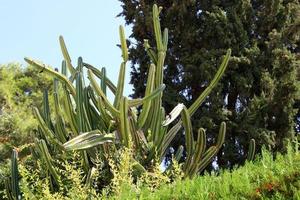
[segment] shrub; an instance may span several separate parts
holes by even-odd
[[[165,185],[153,193],[149,189],[143,188],[139,194],[140,199],[300,199],[300,163],[299,142],[288,145],[288,153],[284,155],[277,153],[275,158],[272,153],[263,148],[261,157],[256,158],[255,162],[247,162],[243,167],[235,168],[232,170],[227,170],[203,175],[190,180],[179,180],[173,183],[174,184]],[[127,190],[121,196],[127,196],[131,195],[131,199],[136,199],[137,197],[133,191]]]

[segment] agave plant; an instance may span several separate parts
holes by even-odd
[[[161,9],[153,5],[153,21],[156,44],[156,48],[150,47],[148,40],[144,42],[145,49],[151,60],[149,68],[144,98],[130,99],[123,95],[126,64],[128,60],[128,53],[123,26],[119,28],[123,61],[121,64],[117,86],[107,77],[105,67],[100,70],[84,61],[79,56],[76,68],[74,67],[66,47],[63,37],[59,38],[61,48],[64,59],[62,63],[61,73],[48,66],[30,58],[25,58],[26,62],[53,76],[54,80],[54,108],[52,113],[48,102],[48,93],[44,92],[43,109],[34,108],[34,112],[39,124],[39,133],[34,153],[45,165],[52,184],[57,187],[61,184],[58,170],[54,167],[53,158],[70,159],[70,152],[75,151],[79,152],[88,182],[93,171],[96,158],[106,159],[106,155],[121,148],[130,148],[134,153],[132,160],[138,170],[143,171],[150,169],[154,161],[162,161],[173,139],[179,132],[184,131],[185,143],[178,150],[175,155],[175,159],[180,160],[184,150],[188,153],[182,166],[186,177],[192,177],[199,172],[204,170],[221,148],[225,138],[226,126],[225,122],[221,123],[218,137],[215,145],[207,148],[205,130],[200,127],[195,141],[190,119],[221,78],[226,68],[232,51],[228,50],[214,78],[203,92],[189,108],[180,103],[167,115],[162,104],[162,98],[165,87],[163,83],[163,69],[168,43],[168,29],[161,30],[159,19],[159,13]],[[110,102],[106,95],[108,88],[114,95],[114,101]],[[85,68],[87,71],[88,84],[85,83],[84,75]]]

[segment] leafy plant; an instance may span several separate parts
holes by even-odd
[[[276,153],[276,156],[265,148],[262,149],[261,156],[253,162],[246,161],[245,165],[231,170],[222,170],[217,173],[206,173],[202,176],[197,176],[192,179],[178,180],[170,184],[166,184],[154,191],[154,192],[147,188],[142,188],[138,194],[132,189],[123,190],[123,193],[119,194],[119,199],[198,199],[258,199],[300,199],[300,165],[299,142],[287,144],[289,151],[285,154]]]

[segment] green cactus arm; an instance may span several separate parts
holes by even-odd
[[[216,147],[219,149],[221,148],[225,140],[226,130],[226,123],[224,122],[222,122],[220,127],[218,136],[217,141]]]
[[[58,92],[59,94],[58,87],[58,81],[55,77],[53,80],[53,89],[54,105],[54,109],[56,116],[56,117],[60,115],[61,115],[61,109],[59,103],[59,99],[58,94],[59,96]],[[48,111],[49,113],[51,112],[49,111]]]
[[[149,95],[142,98],[134,99],[128,101],[129,107],[133,107],[141,105],[145,103],[146,102],[151,100],[151,101],[158,97],[158,96],[162,94],[162,93],[166,87],[166,86],[167,85],[163,84],[161,85],[157,88]]]
[[[44,161],[47,167],[50,172],[51,175],[58,186],[60,186],[60,179],[58,174],[52,163],[52,158],[49,152],[46,144],[44,140],[40,140],[36,139],[36,141],[37,147],[41,156],[41,157]]]
[[[159,155],[161,154],[160,149],[161,151],[161,146],[164,144],[162,144],[164,140],[164,139],[166,136],[167,127],[165,127],[161,126],[161,122],[162,122],[165,116],[165,109],[162,107],[161,106],[160,112],[158,116],[160,118],[158,118],[156,127],[155,132],[157,133],[154,142],[156,146],[157,150],[157,154]],[[161,159],[163,159],[162,157]]]
[[[125,62],[122,62],[120,68],[118,80],[117,89],[114,101],[114,107],[118,109],[119,107],[120,101],[123,96],[124,85],[125,79],[126,66]]]
[[[105,108],[106,107],[101,97],[99,97],[98,100],[98,107],[99,111],[101,114],[101,116],[105,123],[108,125],[111,120],[113,120],[113,118]]]
[[[122,55],[124,63],[126,63],[128,59],[128,52],[126,40],[123,26],[119,26],[119,34],[121,43]]]
[[[141,141],[143,147],[144,145],[147,152],[149,149],[149,145],[144,133],[142,130],[137,129],[137,132],[136,133],[139,138],[139,141]]]
[[[105,143],[109,143],[113,142],[115,138],[114,134],[110,133],[111,134],[99,135],[100,134],[96,135],[95,133],[94,137],[88,139],[82,142],[78,142],[76,145],[72,146],[68,146],[67,145],[66,150],[83,150],[91,148]]]
[[[193,161],[194,151],[194,142],[192,129],[191,120],[189,113],[186,107],[184,106],[182,111],[181,114],[181,118],[184,129],[185,135],[185,142],[186,146],[187,156],[184,166],[184,172],[187,173],[187,172],[191,166]]]
[[[189,108],[188,110],[191,116],[193,115],[205,99],[210,93],[212,90],[216,85],[224,73],[228,64],[230,57],[231,53],[231,49],[228,49],[226,55],[221,64],[216,74],[211,82],[208,86],[201,94],[196,100]]]
[[[191,119],[188,111],[186,107],[184,106],[182,111],[181,114],[182,123],[184,128],[185,134],[186,145],[188,157],[193,155],[194,142],[192,130]]]
[[[43,92],[43,108],[42,113],[41,113],[44,119],[45,123],[50,130],[52,128],[52,124],[50,115],[51,111],[50,113],[49,99],[48,96],[48,92],[49,91],[45,90]]]
[[[182,145],[180,145],[176,152],[174,156],[174,159],[178,162],[179,162],[183,154],[184,148]]]
[[[38,121],[43,133],[44,133],[45,137],[54,144],[56,144],[61,150],[62,148],[62,143],[55,138],[53,132],[46,126],[45,122],[41,116],[37,108],[34,107],[33,110],[34,110],[34,114],[36,118]]]
[[[41,70],[43,70],[48,73],[58,78],[61,82],[65,83],[67,87],[70,91],[73,96],[77,95],[74,87],[70,81],[63,75],[48,67],[44,64],[38,63],[38,62],[26,57],[26,58],[23,59],[29,64],[40,69]]]
[[[145,96],[147,96],[151,94],[154,88],[155,70],[155,65],[151,64],[149,69],[147,81],[145,92]],[[149,113],[151,106],[151,99],[148,99],[150,100],[145,101],[143,105],[142,110],[139,116],[138,121],[138,127],[143,127],[145,123]]]
[[[168,30],[169,29],[165,28],[163,34],[163,43],[164,51],[167,51],[168,45]]]
[[[176,135],[182,127],[182,121],[180,121],[176,123],[167,133],[164,139],[163,144],[161,148],[161,152],[160,150],[161,154],[162,152],[161,157],[165,156],[167,150],[170,144]]]
[[[71,98],[66,86],[64,85],[66,84],[62,84],[62,89],[63,89],[62,93],[64,97],[63,99],[62,97],[62,110],[65,117],[69,123],[71,129],[73,133],[73,134],[78,135],[78,129],[76,121],[76,114],[74,110]],[[62,62],[62,74],[67,77],[66,62],[64,59]]]
[[[70,125],[71,129],[73,133],[73,134],[78,135],[79,133],[77,124],[76,119],[76,114],[73,107],[71,98],[69,92],[65,89],[67,88],[63,86],[63,90],[64,94],[63,102],[62,102],[64,113]]]
[[[68,68],[72,76],[76,71],[74,67],[73,67],[71,63],[71,59],[66,46],[64,41],[63,36],[59,36],[59,41],[61,50],[65,61],[66,61],[67,65]]]
[[[156,4],[154,4],[153,7],[153,21],[155,37],[158,51],[162,51],[164,48],[163,49],[162,37],[160,24],[159,15],[159,10]]]
[[[92,86],[95,90],[95,91],[103,100],[103,101],[109,110],[113,114],[117,116],[119,116],[120,112],[112,105],[111,104],[108,100],[107,98],[101,89],[98,85],[94,78],[93,74],[91,70],[88,70],[88,77]]]
[[[163,83],[163,66],[165,58],[165,50],[162,39],[162,36],[160,24],[159,13],[161,8],[158,8],[156,4],[154,4],[153,7],[153,23],[155,36],[156,44],[157,44],[158,56],[156,67],[157,67],[156,74],[155,83],[155,87],[157,87]],[[164,39],[166,40],[165,43],[167,43],[168,37],[167,38],[168,33],[167,30],[165,34],[166,34]]]
[[[88,131],[93,130],[92,127],[93,121],[91,120],[90,109],[90,104],[91,106],[90,102],[88,98],[88,94],[87,87],[84,87],[83,92],[83,116],[85,121],[84,122],[85,126],[85,130]]]
[[[103,78],[101,80],[101,88],[104,94],[106,95],[106,77],[107,79],[106,74],[106,69],[104,66],[101,70],[101,72],[103,76]]]
[[[77,72],[75,76],[76,84],[76,99],[75,97],[76,105],[77,121],[79,132],[80,133],[81,133],[85,131],[84,125],[83,112],[83,107],[81,97],[83,88],[82,84],[82,80],[81,73],[79,72]]]
[[[165,57],[165,52],[159,52],[158,55],[158,59],[156,67],[156,71],[155,84],[155,88],[159,87],[162,83],[163,85],[163,68]]]
[[[56,122],[54,126],[54,128],[56,135],[60,142],[66,142],[66,135],[65,128],[61,121],[60,120]]]
[[[137,132],[138,128],[137,127],[137,122],[132,111],[131,110],[130,108],[129,110],[129,117],[128,115],[129,128],[131,135],[134,147],[137,151],[141,151],[142,149],[142,141],[140,141],[141,138],[139,136]]]
[[[161,124],[158,124],[159,119],[160,121],[161,107],[161,102],[153,101],[153,104],[151,112],[153,112],[152,119],[150,121],[150,129],[152,134],[151,135],[150,141],[152,142],[156,141],[158,132],[157,131],[157,126]]]
[[[128,101],[126,97],[122,97],[120,104],[120,130],[119,130],[121,134],[121,140],[126,147],[129,147],[130,133],[129,123],[128,118],[128,109],[129,109],[128,105]]]
[[[149,42],[146,38],[144,41],[144,47],[146,51],[146,52],[150,58],[152,62],[152,64],[153,62],[155,66],[157,63],[158,58],[156,53],[154,51],[149,44]]]
[[[83,62],[81,57],[79,57],[78,60],[78,69],[79,69],[76,73],[75,77],[76,81],[76,99],[75,97],[76,104],[77,116],[79,132],[83,132],[90,131],[91,129],[91,125],[90,123],[86,112],[87,112],[86,108],[87,102],[85,102],[85,86],[84,86],[82,70],[83,66]]]
[[[54,92],[53,94],[54,98],[55,116],[56,122],[54,127],[55,129],[55,133],[57,133],[57,135],[61,143],[62,141],[62,143],[66,142],[67,134],[62,116],[62,114],[59,102],[58,91],[58,82],[55,77],[54,80]]]
[[[15,200],[13,194],[12,193],[11,182],[11,178],[7,178],[9,177],[5,178],[5,189],[7,197],[9,200]]]
[[[249,144],[249,148],[247,158],[248,161],[250,161],[254,160],[255,156],[255,150],[256,146],[255,141],[254,139],[251,139]]]
[[[197,140],[195,146],[195,152],[193,160],[193,165],[192,165],[187,173],[190,175],[192,175],[196,173],[197,171],[197,166],[201,161],[202,156],[203,158],[203,154],[206,148],[206,137],[205,130],[202,128],[201,127],[198,131],[198,135]]]
[[[89,132],[83,133],[73,138],[67,142],[63,144],[63,146],[67,151],[78,150],[82,150],[90,148],[106,143],[110,143],[114,141],[115,139],[115,135],[112,133],[106,134],[102,133],[98,130],[94,130]]]
[[[89,105],[89,106],[88,110],[89,108],[90,117],[90,121],[91,121],[95,123],[91,123],[92,127],[93,130],[100,129],[98,130],[103,131],[108,130],[108,132],[110,132],[109,127],[110,122],[108,120],[107,122],[102,118],[101,113],[97,110],[95,105]]]
[[[149,161],[150,160],[154,158],[154,156],[158,156],[158,158],[162,163],[163,158],[162,154],[164,143],[163,143],[165,139],[166,135],[166,131],[167,131],[166,127],[162,127],[161,125],[162,117],[163,119],[162,115],[164,115],[164,110],[162,107],[157,117],[159,118],[156,121],[156,125],[154,129],[153,130],[155,134],[153,134],[153,138],[151,140],[153,143],[153,147],[154,148],[150,149],[150,153],[148,157]]]
[[[206,168],[209,163],[211,163],[211,161],[217,153],[218,152],[218,148],[214,146],[211,146],[204,154],[201,160],[201,162],[197,163],[196,170],[192,173],[194,174],[190,174],[190,177],[193,177],[197,172],[201,172]]]
[[[108,77],[105,77],[104,79],[104,74],[99,70],[95,67],[89,64],[84,62],[83,65],[84,66],[88,69],[92,71],[96,76],[102,80],[105,80],[105,82],[108,87],[112,92],[114,94],[116,93],[117,89],[117,88]]]
[[[88,139],[92,138],[95,134],[102,135],[102,133],[98,130],[92,130],[94,131],[90,131],[88,132],[82,133],[79,135],[75,137],[63,144],[63,146],[65,149],[69,147],[69,146],[73,146],[76,145],[76,144]]]
[[[19,185],[19,180],[18,163],[18,154],[17,150],[13,149],[11,161],[11,189],[13,198],[18,200],[21,199],[21,195]]]
[[[67,77],[67,72],[66,61],[64,60],[62,60],[61,69],[61,73],[65,76]]]

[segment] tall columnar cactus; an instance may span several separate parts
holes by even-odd
[[[18,163],[18,154],[17,150],[14,149],[12,153],[11,162],[11,177],[7,179],[5,183],[6,189],[6,193],[9,199],[12,200],[20,200],[21,198],[21,194],[19,186],[19,180]]]
[[[210,148],[206,149],[206,137],[204,128],[199,129],[196,141],[194,140],[191,123],[191,117],[196,111],[223,75],[230,58],[231,50],[228,50],[214,78],[204,91],[188,109],[180,102],[170,114],[166,115],[162,102],[163,90],[167,87],[163,83],[163,69],[168,43],[168,30],[161,31],[159,20],[160,7],[153,5],[153,22],[157,49],[151,47],[146,39],[144,45],[147,53],[150,57],[152,62],[149,67],[145,97],[136,99],[130,99],[123,96],[124,82],[128,53],[123,26],[119,27],[123,61],[120,67],[119,78],[116,86],[107,76],[105,68],[99,70],[79,57],[76,69],[68,53],[63,37],[59,37],[63,58],[61,73],[41,63],[29,58],[25,58],[26,62],[40,69],[54,77],[54,111],[52,116],[48,101],[48,93],[45,91],[43,109],[34,108],[34,112],[39,123],[39,137],[36,141],[36,147],[35,151],[45,165],[54,187],[60,187],[59,173],[53,163],[53,158],[70,159],[69,151],[78,150],[80,153],[82,166],[88,177],[93,168],[95,158],[106,159],[108,153],[124,147],[131,148],[134,152],[133,162],[137,164],[139,170],[146,170],[151,167],[154,159],[162,161],[169,147],[171,142],[180,130],[184,130],[186,144],[185,149],[187,153],[183,167],[186,177],[192,177],[198,172],[204,170],[220,149],[224,141],[225,136],[226,124],[222,122],[216,144]],[[106,94],[108,88],[115,96],[113,103],[109,101]],[[182,157],[183,146],[181,146],[174,158],[178,160]],[[85,85],[84,70],[86,67],[89,84]],[[100,85],[97,78],[101,80]]]

